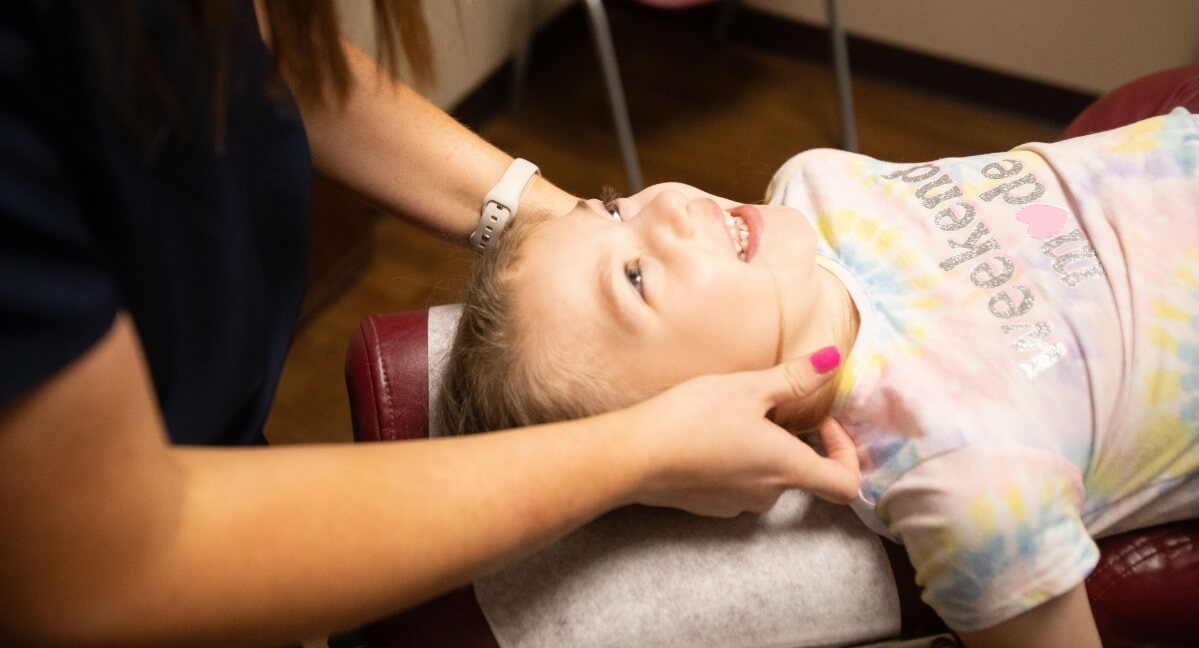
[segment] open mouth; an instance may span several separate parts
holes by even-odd
[[[729,211],[724,211],[724,223],[729,235],[738,258],[743,261],[748,261],[749,233],[749,227],[742,217],[733,215]]]

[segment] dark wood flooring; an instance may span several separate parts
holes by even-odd
[[[754,47],[752,34],[739,34],[717,43],[707,22],[616,5],[611,8],[613,29],[646,182],[683,181],[739,201],[759,201],[774,170],[790,156],[805,149],[838,146],[839,130],[832,73],[823,63]],[[359,321],[371,313],[418,308],[457,299],[472,255],[388,217],[375,224],[374,256],[367,270],[344,294],[307,322],[294,343],[267,427],[267,436],[275,443],[349,441],[350,423],[342,370],[346,344]],[[526,99],[519,111],[500,111],[472,126],[507,152],[535,161],[547,177],[578,195],[595,196],[605,184],[623,190],[623,174],[598,66],[584,22],[564,19],[534,49]],[[858,73],[853,80],[861,152],[883,160],[914,161],[1003,150],[1027,141],[1053,139],[1064,125],[1004,112]]]

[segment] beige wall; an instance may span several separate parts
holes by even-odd
[[[1146,73],[1199,60],[1199,0],[842,0],[842,19],[849,33],[986,68],[1086,92],[1100,93]],[[825,0],[745,0],[746,4],[771,13],[814,24],[825,24]]]
[[[1148,72],[1199,60],[1199,0],[842,0],[843,21],[850,33],[906,48],[1081,91],[1099,93]],[[528,7],[539,5],[537,21],[543,23],[573,0],[425,0],[424,4],[435,49],[438,84],[425,94],[442,107],[454,106],[505,61],[528,22]],[[748,6],[805,23],[824,24],[825,0],[743,0]],[[370,4],[364,0],[339,0],[344,25],[351,38],[369,52],[374,51]]]
[[[422,90],[433,102],[445,109],[456,105],[502,64],[521,40],[520,36],[530,24],[529,10],[533,5],[539,5],[535,19],[540,25],[570,4],[570,0],[425,0],[423,4],[435,54],[436,86]],[[351,40],[370,53],[375,53],[371,3],[361,0],[339,0],[339,8],[344,30]]]

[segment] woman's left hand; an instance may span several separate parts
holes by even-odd
[[[852,502],[858,495],[859,466],[856,448],[844,429],[830,417],[819,428],[827,456],[823,456],[766,417],[768,410],[811,394],[829,379],[833,373],[817,371],[808,355],[765,370],[693,378],[637,405],[603,416],[620,420],[610,425],[625,435],[622,443],[644,466],[640,473],[647,476],[632,500],[644,504],[679,508],[696,514],[725,517],[746,511],[763,512],[769,509],[786,489],[800,488],[836,503]]]

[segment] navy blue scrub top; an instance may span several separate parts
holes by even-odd
[[[0,8],[0,408],[15,401],[86,352],[110,329],[118,311],[130,312],[143,345],[168,433],[175,443],[233,445],[262,443],[262,429],[290,341],[303,293],[308,233],[310,167],[306,140],[295,104],[274,78],[272,58],[261,41],[250,2],[240,4],[233,46],[235,72],[224,149],[213,145],[207,85],[201,83],[194,31],[181,18],[182,7],[160,1],[138,4],[166,78],[179,89],[190,117],[186,127],[166,130],[149,156],[145,138],[126,129],[98,51],[93,10],[111,10],[110,4],[8,0]]]

